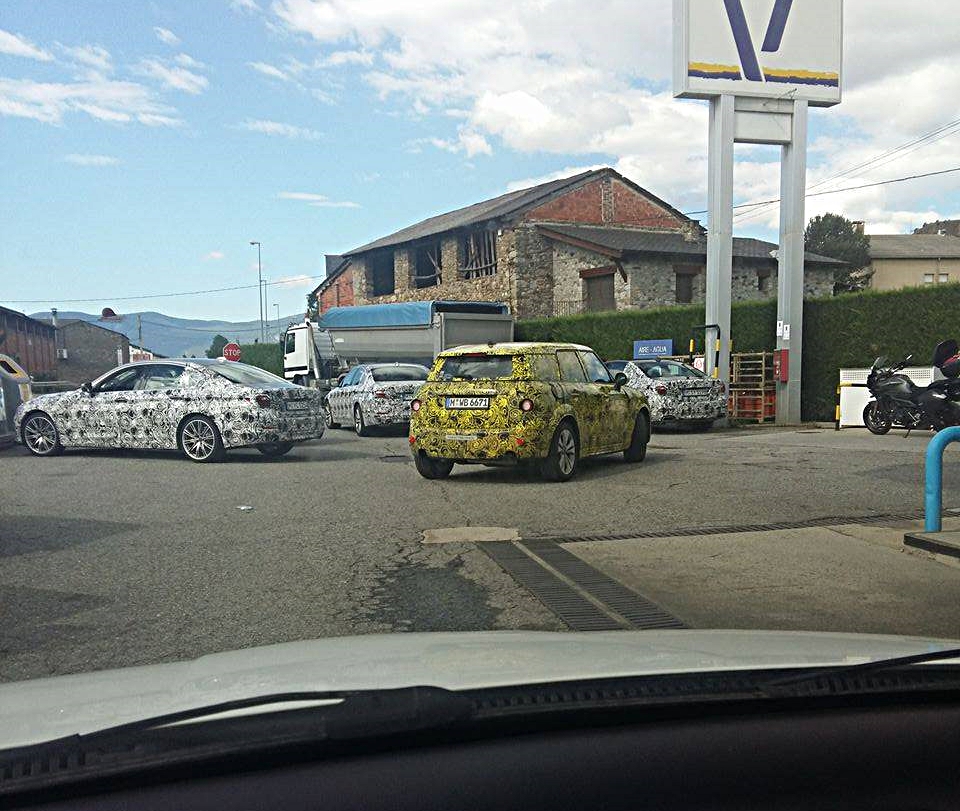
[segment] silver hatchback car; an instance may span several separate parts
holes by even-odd
[[[344,424],[352,424],[358,436],[368,436],[371,427],[407,424],[410,420],[410,405],[417,391],[426,381],[429,370],[420,364],[383,363],[358,365],[349,371],[339,384],[327,394],[325,407],[328,427],[334,428]]]

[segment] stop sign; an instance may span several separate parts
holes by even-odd
[[[240,346],[236,343],[231,342],[226,344],[223,348],[222,355],[226,360],[233,361],[239,361],[241,357],[241,351]]]

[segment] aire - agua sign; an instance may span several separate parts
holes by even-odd
[[[842,0],[679,0],[675,7],[674,90],[676,96],[691,98],[708,98],[722,94],[807,100],[812,106],[831,106],[841,101],[842,43]]]

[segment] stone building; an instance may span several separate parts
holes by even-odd
[[[130,344],[128,338],[121,333],[78,319],[63,319],[58,322],[58,330],[61,349],[61,357],[59,361],[59,379],[80,383],[91,380],[117,366],[130,361]]]
[[[322,312],[332,306],[432,299],[506,301],[517,318],[534,318],[585,311],[651,307],[703,301],[707,235],[698,223],[610,168],[602,168],[514,192],[425,220],[330,259],[325,280],[310,294],[310,307]],[[734,299],[775,298],[777,266],[774,243],[737,239],[734,248]],[[830,295],[836,260],[808,254],[805,277],[808,296]]]

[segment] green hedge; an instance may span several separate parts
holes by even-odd
[[[878,354],[898,359],[912,353],[918,365],[929,365],[934,345],[947,337],[960,337],[960,283],[887,292],[871,291],[805,301],[802,412],[805,420],[832,420],[839,368],[869,366]],[[604,359],[631,358],[634,340],[672,338],[677,355],[685,352],[693,327],[703,324],[704,312],[702,304],[677,307],[587,314],[519,322],[515,328],[518,341],[572,341],[592,346]],[[776,301],[734,303],[731,315],[734,352],[771,351],[775,345]],[[703,347],[702,331],[698,335],[698,347]]]
[[[277,375],[283,378],[283,357],[278,343],[255,343],[253,344],[241,344],[241,362],[258,367]]]

